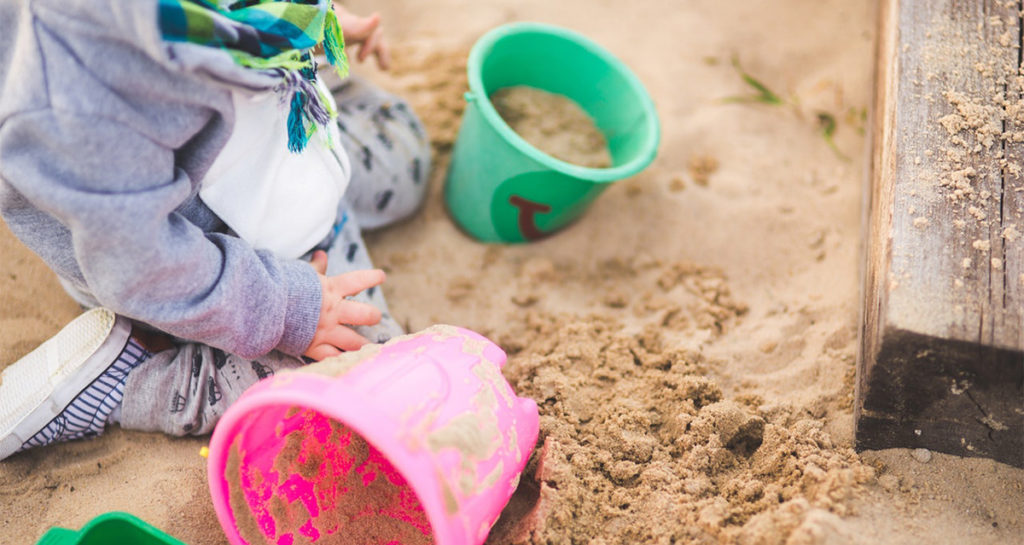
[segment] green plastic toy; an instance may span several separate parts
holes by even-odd
[[[462,118],[445,189],[445,200],[452,216],[466,232],[485,242],[522,242],[540,239],[575,220],[610,183],[633,175],[644,169],[655,158],[660,138],[660,126],[651,97],[634,74],[608,51],[576,32],[550,25],[535,23],[512,23],[489,31],[472,47],[467,68],[470,91],[465,94],[468,104]],[[498,89],[522,84],[572,98],[589,114],[606,137],[614,164],[609,168],[588,168],[561,161],[528,144],[501,119],[488,97]]]
[[[130,514],[122,512],[110,512],[96,517],[89,522],[79,531],[56,527],[51,529],[44,534],[36,545],[187,545],[142,520]]]

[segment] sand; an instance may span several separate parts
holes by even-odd
[[[576,103],[567,97],[526,86],[512,86],[495,91],[489,98],[501,118],[520,136],[530,144],[545,153],[566,162],[592,168],[605,168],[611,166],[611,157],[604,136],[596,126],[593,119]]]
[[[505,373],[519,393],[536,398],[541,408],[541,439],[514,502],[491,537],[493,542],[836,544],[840,543],[1024,543],[1024,471],[993,462],[899,449],[858,454],[852,451],[852,389],[856,352],[864,110],[870,101],[874,27],[873,2],[783,0],[769,3],[699,1],[687,3],[647,0],[638,3],[438,0],[428,4],[394,1],[351,2],[352,10],[380,9],[395,45],[393,74],[364,70],[369,77],[409,97],[430,129],[437,154],[429,202],[410,222],[368,237],[372,257],[390,273],[385,289],[394,314],[413,331],[443,322],[472,328],[499,342],[511,354]],[[471,241],[452,224],[440,199],[443,178],[463,102],[465,54],[475,38],[498,23],[532,19],[569,26],[605,45],[636,71],[655,99],[664,128],[660,156],[646,172],[611,187],[578,222],[546,241],[516,247],[488,246]],[[38,450],[0,463],[0,543],[32,543],[51,525],[76,527],[113,508],[133,512],[191,545],[223,545],[206,486],[200,438],[178,439],[114,429],[99,439]],[[14,361],[79,313],[44,267],[2,231],[0,363]],[[744,68],[788,101],[783,107],[721,100],[751,92],[729,63],[735,54]],[[818,111],[834,115],[836,152],[821,138]]]

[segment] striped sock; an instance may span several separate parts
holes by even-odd
[[[115,362],[103,373],[81,391],[65,408],[37,433],[25,442],[19,451],[52,443],[90,437],[98,436],[116,409],[119,409],[124,395],[124,386],[129,372],[152,355],[133,339],[130,338]]]

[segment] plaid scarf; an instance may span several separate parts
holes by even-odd
[[[344,39],[330,0],[159,0],[159,23],[164,41],[185,42],[223,49],[241,66],[265,72],[279,79],[280,83],[274,88],[290,106],[288,121],[288,148],[293,152],[301,152],[318,126],[326,126],[337,114],[328,108],[330,103],[315,84],[316,64],[311,53],[312,48],[322,44],[327,58],[342,78],[347,77],[348,65],[344,50]]]

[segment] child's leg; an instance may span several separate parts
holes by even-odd
[[[141,332],[130,320],[98,307],[83,314],[38,348],[5,369],[0,376],[0,460],[18,451],[52,443],[100,435],[108,423],[119,423],[125,428],[169,433],[175,435],[208,433],[226,409],[253,383],[280,370],[303,365],[299,359],[274,352],[252,362],[197,343],[174,344],[166,335]],[[157,348],[154,339],[160,342],[168,348]]]
[[[376,229],[396,222],[409,216],[419,208],[425,197],[430,166],[430,145],[422,124],[405,100],[376,87],[363,79],[351,77],[333,91],[338,107],[338,123],[341,135],[341,144],[348,153],[352,169],[351,179],[344,199],[363,229]]]
[[[126,429],[162,432],[173,435],[195,435],[209,433],[228,407],[234,403],[246,389],[258,381],[281,370],[299,367],[304,363],[296,358],[275,352],[254,360],[248,360],[202,344],[194,343],[181,343],[154,354],[134,372],[129,375],[124,390],[124,397],[118,421]]]

